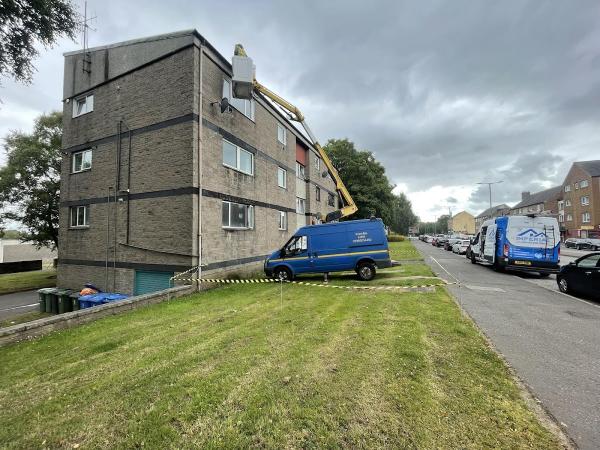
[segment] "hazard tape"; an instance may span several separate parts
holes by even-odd
[[[333,288],[336,289],[363,290],[388,290],[409,289],[446,286],[457,283],[452,283],[442,279],[443,283],[403,286],[347,286],[299,281],[294,281],[280,280],[272,278],[256,279],[214,279],[182,278],[178,278],[173,281],[186,281],[204,283],[237,284],[270,283],[277,283],[282,282],[292,284],[308,286]]]

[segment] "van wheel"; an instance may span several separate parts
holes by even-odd
[[[376,269],[374,264],[369,262],[363,262],[358,265],[357,270],[358,277],[363,281],[370,281],[375,278],[376,273]]]
[[[475,256],[473,252],[471,252],[471,257],[470,259],[472,264],[476,264],[476,261]]]
[[[292,281],[293,277],[291,271],[285,267],[278,267],[274,270],[273,274],[273,278],[280,281]]]

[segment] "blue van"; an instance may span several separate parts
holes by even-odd
[[[370,281],[376,276],[376,268],[383,268],[392,266],[391,262],[385,230],[381,219],[368,219],[342,222],[330,223],[300,227],[284,246],[270,255],[265,262],[264,269],[267,276],[285,280],[292,280],[296,275],[306,273],[326,273],[330,272],[354,270],[363,281]]]

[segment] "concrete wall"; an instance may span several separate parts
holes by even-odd
[[[0,239],[0,263],[13,262],[53,259],[57,257],[57,252],[48,248],[43,248],[37,249],[35,245],[21,242],[17,239]]]

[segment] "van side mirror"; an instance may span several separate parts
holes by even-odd
[[[286,254],[286,252],[285,248],[282,248],[280,251],[280,258],[284,258]]]

